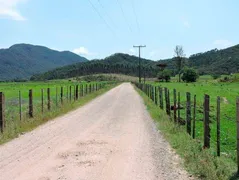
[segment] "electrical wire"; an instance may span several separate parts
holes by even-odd
[[[121,12],[123,16],[130,31],[132,32],[132,29],[129,23],[130,22],[128,22],[123,9],[119,0],[116,0],[119,6],[120,6]]]
[[[101,0],[98,0],[98,2],[103,10],[104,10],[105,14],[106,15],[108,19],[110,19],[111,22],[115,27],[116,25],[111,17],[107,12],[105,7],[102,3]]]
[[[115,34],[113,30],[104,18],[97,9],[91,1],[92,0],[88,0],[94,10],[98,15],[104,22],[109,29],[112,33],[114,36]]]
[[[135,8],[134,0],[132,0],[132,7],[134,14],[137,26],[139,32],[140,32],[140,28],[137,14]]]

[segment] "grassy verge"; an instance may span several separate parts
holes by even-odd
[[[68,102],[64,103],[64,105],[56,107],[51,109],[51,111],[46,111],[42,114],[41,112],[37,112],[34,116],[34,118],[25,118],[20,122],[21,121],[16,121],[8,122],[7,126],[3,134],[0,133],[0,144],[6,143],[7,142],[17,137],[21,134],[28,132],[34,129],[40,125],[54,118],[62,115],[66,113],[82,106],[91,101],[91,100],[115,87],[118,84],[109,84],[111,85],[107,85],[102,89],[100,89],[100,90],[79,98],[79,100],[71,103]],[[41,107],[37,107],[38,110]]]
[[[192,139],[186,132],[185,127],[179,126],[174,124],[166,114],[164,111],[160,110],[161,109],[152,102],[143,92],[136,88],[138,92],[142,97],[149,112],[151,116],[155,121],[159,130],[163,133],[164,137],[181,157],[183,159],[185,168],[187,171],[200,179],[217,180],[233,179],[237,179],[236,175],[234,175],[236,171],[236,166],[235,162],[231,159],[224,156],[218,157],[214,156],[210,149],[208,150],[203,150],[202,145],[199,141]]]

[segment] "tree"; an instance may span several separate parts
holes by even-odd
[[[161,80],[166,80],[164,81],[169,82],[171,78],[171,71],[167,69],[163,69],[165,70],[159,72],[158,75],[158,79]]]
[[[181,82],[181,77],[182,71],[184,64],[184,55],[185,57],[184,51],[182,46],[178,45],[177,45],[174,51],[175,53],[176,66],[178,71],[179,77],[179,82]]]
[[[196,81],[199,76],[195,69],[191,68],[186,68],[185,70],[184,68],[183,77],[182,75],[182,80],[186,82],[196,82]]]

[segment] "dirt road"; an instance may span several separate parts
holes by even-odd
[[[141,98],[129,83],[124,83],[82,107],[65,115],[47,123],[31,132],[24,135],[4,145],[0,146],[0,179],[3,180],[104,180],[148,180],[161,179],[169,180],[180,179],[184,180],[189,179],[187,173],[182,169],[178,163],[179,159],[171,150],[168,144],[157,130],[145,107]]]

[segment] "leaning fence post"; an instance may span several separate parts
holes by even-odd
[[[0,92],[0,129],[1,133],[3,133],[5,126],[5,97],[3,92]]]
[[[19,112],[20,122],[22,119],[22,104],[21,91],[19,91]]]
[[[210,99],[209,95],[205,95],[204,100],[204,148],[210,148],[210,133],[209,118],[209,107]]]
[[[33,116],[33,101],[32,90],[29,90],[29,117],[32,118]]]
[[[174,109],[173,107],[174,113],[174,121],[176,124],[177,120],[177,100],[176,93],[176,89],[174,89],[173,93],[174,91]]]
[[[48,104],[47,102],[48,106],[48,110],[50,111],[51,107],[51,103],[50,92],[50,88],[47,88],[47,94]]]
[[[193,114],[193,136],[192,134],[193,138],[194,139],[195,139],[195,135],[196,125],[196,95],[194,95],[194,101]]]
[[[217,123],[217,156],[220,156],[220,98],[218,95],[217,100],[217,117],[216,115]]]
[[[186,93],[187,99],[187,105],[186,116],[187,128],[187,132],[190,136],[191,134],[191,96],[189,92]]]

